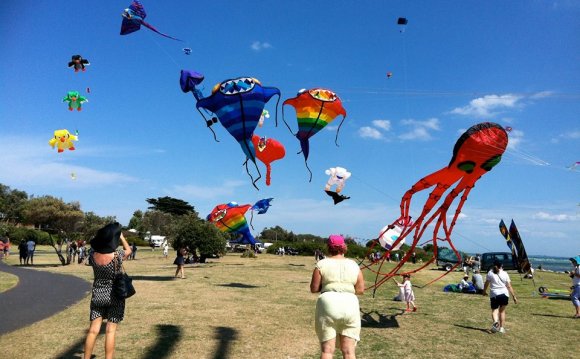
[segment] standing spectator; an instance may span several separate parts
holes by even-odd
[[[390,251],[387,251],[386,254],[386,258],[389,263],[391,262],[391,255]]]
[[[403,274],[403,282],[401,283],[395,280],[395,281],[398,286],[403,288],[404,295],[404,299],[406,303],[406,308],[405,312],[412,312],[410,311],[416,312],[417,308],[414,302],[415,300],[415,296],[412,288],[412,284],[410,280],[410,274]],[[411,308],[412,305],[412,310]]]
[[[27,254],[26,263],[24,264],[29,265],[27,264],[33,265],[33,259],[36,246],[36,243],[33,236],[29,235],[28,237],[29,237],[28,241],[26,242],[27,248]]]
[[[78,263],[81,264],[83,263],[86,257],[86,242],[84,241],[79,241],[78,248]]]
[[[321,358],[333,358],[337,334],[340,341],[340,348],[344,358],[355,358],[355,347],[360,338],[361,324],[359,302],[357,296],[364,293],[364,281],[362,273],[357,263],[344,257],[347,249],[344,239],[341,235],[331,235],[327,242],[329,256],[317,263],[312,275],[310,289],[312,293],[321,293],[316,303],[315,322],[315,328],[321,347]]]
[[[503,269],[502,261],[495,261],[493,267],[487,274],[486,280],[483,291],[483,295],[486,295],[487,289],[490,288],[490,301],[492,312],[492,316],[493,324],[491,330],[493,332],[505,333],[505,329],[506,309],[509,302],[509,294],[511,294],[515,304],[517,304],[517,299],[513,290],[509,276]]]
[[[395,262],[398,262],[399,260],[399,253],[397,252],[395,252],[394,257]]]
[[[412,253],[411,259],[412,257],[412,263],[415,264],[416,264],[416,253],[414,250]]]
[[[570,278],[572,279],[573,291],[571,295],[572,302],[575,307],[576,312],[574,316],[575,319],[580,319],[580,256],[575,256],[577,257],[570,258],[570,260],[574,266],[574,270],[570,274]]]
[[[10,253],[10,248],[11,244],[8,232],[6,232],[4,239],[4,248],[3,250],[5,259],[9,257]]]
[[[0,237],[0,259],[3,259],[4,257],[4,246],[5,248],[4,238]]]
[[[163,243],[163,255],[166,260],[168,257],[168,244],[166,239]]]
[[[18,247],[19,251],[20,263],[20,265],[26,264],[27,256],[27,246],[26,241],[22,240],[21,240]]]
[[[125,299],[116,297],[113,292],[113,282],[116,275],[120,270],[123,260],[128,258],[131,253],[131,249],[121,232],[121,225],[116,222],[102,227],[90,242],[92,250],[89,256],[89,264],[93,267],[94,278],[90,308],[90,325],[84,345],[84,359],[90,359],[104,318],[107,319],[105,339],[105,358],[110,359],[114,356],[116,330],[118,323],[124,319]],[[124,246],[122,250],[116,250],[120,243]]]
[[[69,250],[71,258],[71,263],[75,263],[76,261],[77,255],[77,251],[78,247],[77,246],[77,242],[73,240],[70,244]]]
[[[473,271],[472,280],[474,286],[476,290],[476,294],[481,294],[483,293],[484,285],[483,279],[479,269]]]
[[[177,253],[176,258],[173,263],[177,265],[176,273],[175,274],[175,278],[177,278],[179,273],[181,279],[185,279],[184,270],[185,258],[185,254],[186,256],[187,252],[185,248],[182,247],[177,250]]]
[[[133,260],[135,260],[137,249],[136,243],[134,241],[132,244],[132,251],[130,259]]]

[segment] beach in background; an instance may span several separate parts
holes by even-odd
[[[572,270],[572,265],[569,258],[561,257],[537,256],[529,256],[529,259],[532,264],[533,268],[537,269],[541,266],[542,270],[549,270],[557,272],[563,272]]]

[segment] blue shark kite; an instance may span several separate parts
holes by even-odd
[[[197,100],[196,106],[209,127],[218,120],[223,126],[236,140],[240,145],[246,157],[246,169],[255,188],[258,188],[255,184],[261,177],[256,161],[255,149],[252,141],[252,137],[266,104],[274,95],[278,95],[277,108],[281,93],[279,89],[274,87],[263,87],[258,79],[247,77],[242,77],[221,82],[214,87],[210,96],[198,99],[199,94],[192,91]],[[254,180],[247,168],[247,160],[253,161],[259,177]],[[182,70],[182,76],[186,77],[185,90],[195,89],[195,77],[189,79],[191,83],[187,82],[188,73],[184,75]],[[200,109],[204,109],[216,115],[211,120],[207,120]]]

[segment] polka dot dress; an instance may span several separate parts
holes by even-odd
[[[113,280],[115,276],[115,265],[119,273],[124,255],[124,250],[118,250],[117,255],[112,261],[105,265],[100,265],[95,263],[92,250],[89,257],[89,264],[93,267],[94,279],[92,290],[92,295],[90,307],[90,321],[100,317],[114,323],[122,321],[124,317],[125,299],[118,299],[112,292]]]

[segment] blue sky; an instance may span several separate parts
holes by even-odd
[[[580,171],[566,168],[580,159],[580,1],[359,1],[294,1],[290,2],[234,1],[142,1],[149,16],[145,19],[161,31],[186,41],[182,43],[161,37],[145,28],[126,36],[120,36],[121,13],[129,1],[86,2],[9,0],[0,3],[0,139],[4,146],[0,158],[0,183],[37,195],[51,195],[81,203],[83,210],[116,217],[125,225],[136,209],[147,210],[146,198],[170,196],[186,200],[204,217],[216,204],[227,202],[252,203],[265,197],[275,197],[269,213],[254,218],[255,233],[276,224],[298,233],[328,234],[341,233],[364,239],[375,237],[381,228],[398,217],[400,197],[420,178],[449,164],[454,143],[464,130],[479,122],[490,121],[512,128],[509,147],[501,163],[477,182],[464,207],[451,239],[462,251],[479,252],[507,249],[497,227],[500,219],[516,221],[529,253],[568,256],[580,254]],[[272,186],[259,183],[260,191],[254,190],[242,165],[245,156],[236,141],[218,124],[214,128],[220,141],[216,143],[196,109],[192,94],[183,94],[178,86],[180,69],[197,70],[205,75],[204,94],[220,81],[241,76],[257,77],[263,85],[279,87],[284,101],[302,88],[323,87],[334,90],[341,98],[348,114],[335,147],[336,121],[311,139],[310,167],[314,174],[311,184],[297,141],[283,124],[274,125],[275,100],[266,105],[272,116],[256,133],[280,140],[286,148],[286,158],[273,163]],[[326,169],[340,165],[353,173],[342,191],[352,199],[335,206],[323,191]],[[80,132],[76,151],[58,154],[47,144],[56,129]],[[69,112],[61,100],[69,90],[77,90],[89,99],[82,112]],[[66,66],[73,54],[80,54],[92,62],[85,73],[75,73]],[[413,197],[411,212],[416,218],[425,203],[426,192]],[[286,119],[294,132],[297,126],[292,108],[285,108]],[[398,17],[409,18],[403,33],[396,23]],[[185,56],[181,48],[190,47],[193,54]]]

